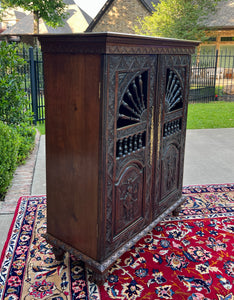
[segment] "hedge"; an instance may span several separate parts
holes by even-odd
[[[25,65],[25,61],[17,55],[17,48],[16,44],[9,44],[5,42],[1,42],[0,45],[0,200],[3,200],[9,185],[10,185],[15,170],[17,166],[25,161],[34,146],[35,134],[35,129],[31,126],[32,122],[32,113],[30,109],[29,101],[23,88],[24,84],[24,75],[20,72]]]
[[[17,163],[20,164],[24,163],[25,160],[33,149],[34,147],[34,145],[36,130],[34,127],[28,125],[28,124],[23,123],[16,127],[15,128],[19,136],[19,141],[20,143],[18,152]]]
[[[13,177],[13,175],[17,165],[18,153],[20,145],[20,139],[19,135],[16,130],[15,130],[9,126],[0,121],[0,176],[0,199],[2,200],[10,184]]]

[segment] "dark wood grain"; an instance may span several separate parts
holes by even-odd
[[[54,236],[59,237],[67,243],[74,246],[81,251],[87,252],[91,257],[96,258],[97,254],[97,222],[98,206],[99,154],[99,133],[100,129],[99,122],[100,103],[99,94],[100,66],[100,61],[99,57],[92,55],[81,55],[67,56],[63,54],[56,55],[44,54],[46,94],[46,167],[48,206],[48,231],[53,232]]]

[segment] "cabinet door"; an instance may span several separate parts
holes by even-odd
[[[111,55],[104,58],[106,74],[104,90],[103,132],[106,132],[103,141],[104,183],[103,208],[105,216],[102,226],[103,239],[102,240],[102,259],[107,257],[128,241],[150,223],[151,217],[151,167],[152,159],[151,126],[153,106],[153,102],[155,91],[156,65],[157,56],[149,56],[141,55],[137,56],[125,55]]]
[[[157,95],[159,104],[159,115],[158,136],[157,153],[155,161],[155,168],[160,176],[154,179],[155,185],[155,201],[154,205],[157,209],[154,210],[155,217],[160,214],[181,198],[182,192],[183,167],[184,159],[184,151],[186,127],[188,90],[189,86],[189,77],[190,57],[185,55],[172,55],[174,56],[166,55],[164,56],[160,56],[158,68],[159,72],[158,77],[159,78]]]

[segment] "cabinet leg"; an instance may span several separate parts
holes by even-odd
[[[176,217],[177,216],[178,216],[181,210],[183,205],[186,200],[185,196],[182,200],[182,201],[178,207],[177,205],[177,209],[176,207],[172,212],[172,215]]]
[[[98,285],[103,285],[105,282],[108,276],[108,271],[104,272],[105,273],[100,273],[96,271],[93,270],[93,273],[91,277],[90,276],[90,281],[96,283]]]
[[[64,258],[65,251],[58,247],[53,246],[52,250],[54,254],[57,261],[62,261]]]
[[[176,209],[172,211],[172,215],[176,217],[177,216],[178,216],[182,208],[182,207],[180,204]]]

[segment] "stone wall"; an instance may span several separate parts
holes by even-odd
[[[131,33],[135,33],[134,28],[135,25],[139,25],[138,18],[143,18],[148,15],[150,15],[150,13],[145,7],[139,0],[129,0],[125,1],[121,0],[115,0],[110,6],[105,13],[101,18],[91,32],[99,32],[108,31],[112,32]]]

